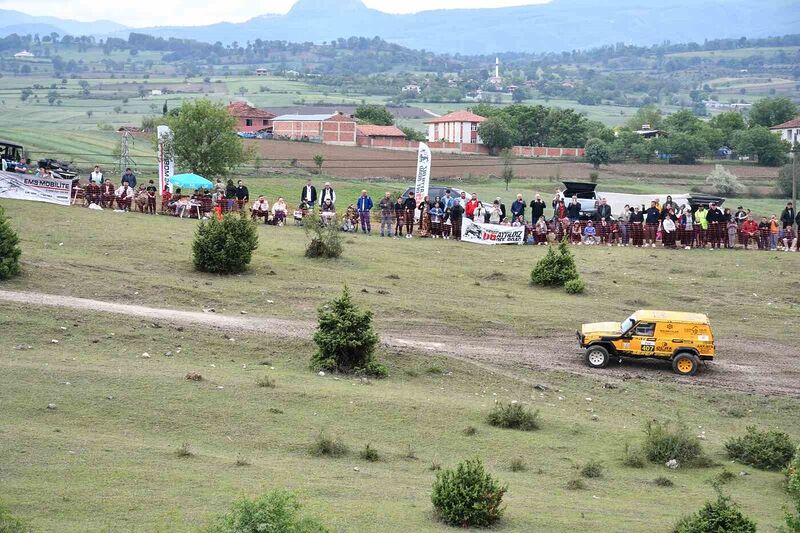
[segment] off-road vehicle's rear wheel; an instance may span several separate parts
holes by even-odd
[[[604,368],[609,364],[610,358],[608,350],[602,346],[594,345],[585,349],[585,360],[588,366],[594,368]]]
[[[690,376],[694,376],[698,370],[700,362],[697,356],[688,352],[681,352],[673,358],[672,363],[673,371],[679,375]]]

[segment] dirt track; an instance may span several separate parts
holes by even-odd
[[[325,158],[323,171],[331,176],[359,178],[407,177],[415,175],[417,156],[415,152],[332,145],[306,142],[265,140],[247,142],[253,145],[267,167],[273,162],[279,166],[287,166],[294,158],[299,166],[311,169],[315,167],[313,157],[318,154]],[[476,176],[493,174],[500,176],[503,166],[501,159],[497,157],[436,153],[432,167],[433,178],[466,177],[470,174]],[[586,178],[592,169],[590,164],[548,159],[528,159],[516,159],[512,166],[517,177],[542,178],[559,175],[564,179],[575,177]],[[626,164],[605,166],[600,171],[600,175],[627,176],[634,177],[668,175],[705,176],[713,170],[713,165]],[[769,181],[777,177],[777,169],[751,166],[740,166],[735,168],[736,175],[750,182]]]
[[[478,364],[511,376],[514,369],[521,367],[542,371],[560,371],[612,380],[631,379],[697,385],[748,392],[800,397],[800,364],[795,355],[797,349],[776,343],[737,339],[718,341],[718,360],[708,365],[695,377],[681,378],[672,373],[669,364],[652,360],[630,361],[611,365],[605,370],[592,370],[585,366],[572,335],[544,338],[496,338],[483,336],[473,339],[416,336],[412,337],[392,331],[382,332],[383,343],[390,348],[426,351]],[[310,338],[315,324],[305,321],[172,310],[121,304],[64,296],[0,290],[0,300],[27,305],[61,307],[89,311],[113,313],[184,325],[198,325],[220,329],[298,338]]]

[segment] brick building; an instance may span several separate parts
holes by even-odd
[[[332,114],[315,114],[307,115],[291,114],[278,116],[272,119],[274,137],[294,140],[304,140],[320,142],[328,144],[355,145],[357,124],[351,116],[337,112]]]
[[[229,114],[237,119],[237,132],[247,132],[272,131],[273,126],[272,121],[275,117],[274,113],[256,108],[244,102],[238,101],[228,105],[227,109]]]
[[[487,119],[477,115],[468,111],[461,110],[425,122],[428,126],[428,132],[427,137],[430,142],[443,141],[453,143],[461,143],[482,144],[478,131],[479,125]]]
[[[389,145],[394,141],[405,139],[405,135],[402,130],[395,126],[361,125],[357,125],[357,144],[360,146],[370,146],[381,147]]]

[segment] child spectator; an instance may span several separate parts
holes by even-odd
[[[599,236],[599,244],[606,244],[610,247],[609,238],[610,228],[608,223],[607,218],[601,218],[597,229]]]
[[[783,229],[782,243],[784,251],[796,251],[797,247],[797,242],[798,240],[791,225],[790,225]]]
[[[676,223],[677,218],[672,207],[665,208],[664,218],[662,222],[662,245],[670,248],[674,248],[676,244],[676,232],[677,228]]]
[[[405,209],[403,200],[402,195],[398,195],[397,199],[393,206],[395,221],[395,237],[402,237],[403,226],[405,218]]]
[[[570,231],[570,239],[573,244],[580,244],[582,241],[582,234],[579,222],[575,221],[572,225]]]
[[[146,188],[147,196],[147,210],[149,214],[156,215],[156,197],[157,189],[154,184],[154,180],[150,179]]]
[[[731,249],[736,247],[737,234],[739,230],[739,226],[738,225],[732,216],[727,223],[727,239],[726,248]]]
[[[540,245],[544,245],[547,241],[547,237],[548,229],[544,216],[540,216],[536,223],[535,228],[535,243]]]
[[[644,216],[639,206],[636,206],[631,216],[631,237],[632,245],[638,247],[643,247],[643,228]]]
[[[769,222],[769,238],[770,250],[777,250],[778,236],[780,225],[778,221],[777,216],[773,214]]]
[[[611,222],[609,230],[609,238],[608,240],[609,246],[613,246],[615,244],[618,246],[622,246],[620,232],[621,224],[615,220]]]
[[[431,234],[434,239],[442,237],[442,220],[444,213],[441,202],[437,199],[433,205],[429,212],[430,216],[431,226]]]
[[[599,243],[596,235],[596,229],[593,225],[593,223],[591,220],[586,223],[583,234],[583,244],[591,245]],[[578,226],[578,230],[580,230],[580,225],[576,222]]]

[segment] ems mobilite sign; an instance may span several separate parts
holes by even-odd
[[[173,131],[167,126],[161,125],[157,127],[158,145],[159,181],[159,194],[163,194],[163,191],[166,189],[172,192],[171,181],[174,174],[174,158],[172,154],[172,149]]]
[[[502,244],[524,244],[525,228],[521,226],[517,227],[488,224],[477,222],[464,218],[462,225],[462,241],[470,242],[489,245]]]
[[[424,143],[419,143],[416,180],[415,187],[415,199],[418,205],[428,193],[431,169],[431,153],[429,147]]]
[[[40,178],[36,176],[9,172],[0,172],[0,198],[5,198],[37,201],[69,206],[71,204],[72,180],[68,180],[52,178]]]

